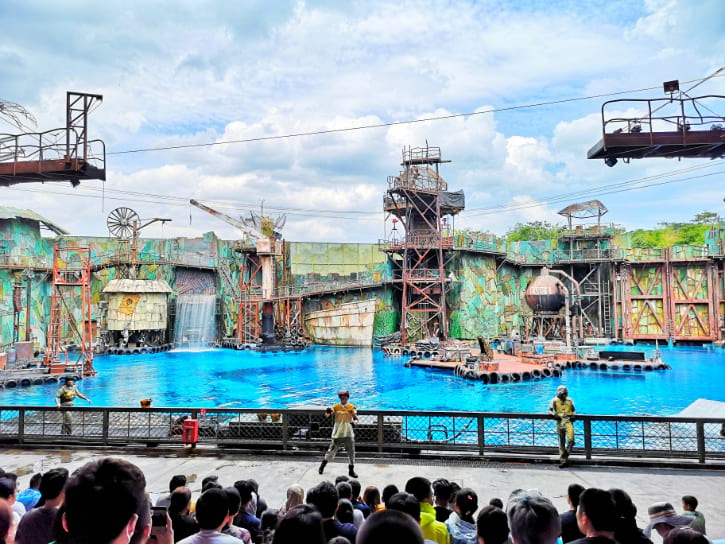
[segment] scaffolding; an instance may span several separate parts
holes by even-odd
[[[63,246],[55,244],[52,271],[52,290],[50,314],[50,321],[47,331],[46,351],[44,361],[51,373],[78,372],[82,375],[96,374],[93,368],[93,326],[91,316],[91,298],[90,294],[91,272],[91,251],[89,247],[71,246]],[[76,361],[72,361],[69,352],[70,344],[78,348]]]
[[[437,337],[444,340],[448,338],[449,328],[446,307],[446,294],[453,280],[446,276],[446,266],[453,257],[453,229],[448,220],[464,209],[463,191],[450,193],[445,180],[440,176],[439,167],[441,163],[451,162],[442,160],[440,147],[426,147],[420,148],[405,148],[402,154],[402,171],[396,176],[388,176],[388,189],[384,199],[384,210],[395,217],[392,240],[386,242],[384,248],[390,256],[393,266],[393,284],[399,288],[401,299],[401,334],[403,342]],[[396,235],[398,221],[402,226],[406,235],[400,240]]]
[[[105,143],[98,139],[88,139],[88,115],[102,100],[102,95],[72,92],[68,92],[66,102],[66,126],[42,132],[30,132],[18,134],[0,134],[0,186],[7,186],[20,183],[60,181],[70,181],[74,187],[82,180],[98,179],[105,180]]]

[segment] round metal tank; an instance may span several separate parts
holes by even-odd
[[[544,274],[534,278],[528,286],[525,293],[525,299],[528,306],[535,312],[558,312],[565,304],[565,291],[560,281],[556,278],[548,274]]]

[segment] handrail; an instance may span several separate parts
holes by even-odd
[[[234,446],[273,449],[321,450],[327,446],[331,432],[331,423],[319,408],[220,408],[174,407],[155,408],[97,407],[60,408],[45,406],[0,406],[0,442],[17,444],[64,445],[82,440],[84,444],[126,446],[134,444],[181,446],[181,432],[184,419],[193,418],[199,421],[199,444],[206,448]],[[453,450],[475,455],[516,453],[538,459],[543,455],[555,455],[558,447],[556,424],[547,414],[482,412],[398,410],[358,410],[360,423],[356,427],[356,443],[360,449],[374,449],[380,452],[407,452],[422,456]],[[694,467],[710,463],[725,464],[725,419],[658,416],[578,415],[574,424],[578,447],[574,451],[575,456],[589,460],[596,458],[636,458],[653,464],[675,460]],[[62,435],[63,423],[69,419],[72,424],[72,435]]]

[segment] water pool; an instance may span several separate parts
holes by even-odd
[[[361,409],[455,410],[515,412],[544,412],[558,385],[566,384],[580,413],[620,415],[673,415],[698,398],[725,401],[725,350],[711,347],[679,347],[662,349],[662,358],[673,370],[633,373],[586,370],[567,370],[562,377],[502,385],[490,385],[464,380],[442,371],[403,367],[403,359],[385,357],[380,350],[315,346],[301,352],[285,354],[268,354],[218,349],[198,352],[176,351],[134,356],[97,356],[94,363],[100,374],[79,382],[79,388],[98,406],[139,406],[139,399],[152,397],[154,407],[167,406],[265,408],[286,408],[328,404],[335,400],[337,389],[350,388],[352,401]],[[56,384],[45,384],[24,388],[0,390],[0,405],[53,405]],[[78,400],[76,406],[86,406],[84,401]],[[654,348],[644,347],[649,356]]]

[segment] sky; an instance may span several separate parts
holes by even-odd
[[[0,100],[19,103],[37,118],[37,132],[64,126],[66,90],[103,94],[103,102],[89,116],[89,137],[105,141],[107,182],[28,184],[0,188],[0,205],[32,209],[76,235],[106,236],[108,213],[120,206],[135,209],[143,222],[158,217],[173,221],[144,228],[142,237],[198,237],[209,230],[228,240],[241,236],[235,228],[187,203],[193,198],[237,219],[253,210],[275,217],[287,214],[283,235],[289,241],[373,243],[390,237],[391,222],[381,210],[388,176],[398,174],[403,147],[438,146],[442,151],[441,173],[451,190],[464,189],[467,209],[455,218],[455,227],[503,235],[516,224],[531,221],[564,222],[556,212],[572,203],[597,198],[610,210],[603,220],[631,229],[656,227],[659,222],[686,222],[705,209],[725,216],[725,163],[719,160],[650,158],[609,167],[585,154],[601,137],[601,103],[618,98],[663,98],[662,82],[679,78],[685,90],[725,66],[725,3],[721,0],[635,0],[333,1],[255,0],[235,1],[67,1],[3,0],[0,4]],[[694,88],[690,95],[725,94],[725,71]],[[611,111],[633,114],[637,105],[618,102]],[[0,133],[20,132],[0,117]],[[720,115],[725,115],[725,101],[707,103]],[[149,149],[215,143],[170,150]],[[327,134],[288,136],[330,130]]]

